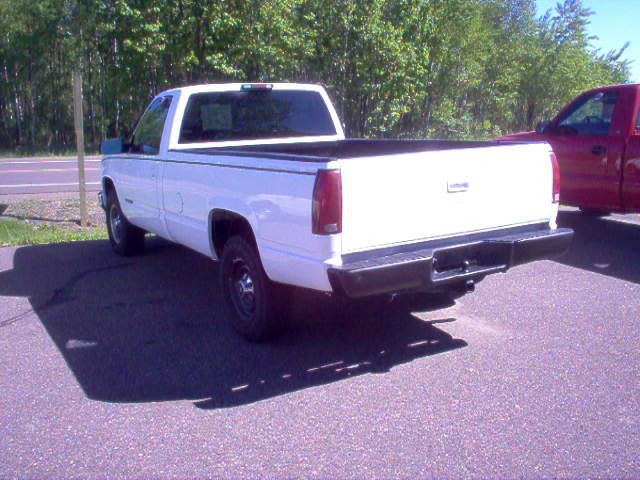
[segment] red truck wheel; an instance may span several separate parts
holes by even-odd
[[[593,217],[602,217],[607,216],[611,214],[611,212],[596,209],[583,207],[580,207],[580,212],[585,215]]]

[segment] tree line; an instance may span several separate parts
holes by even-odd
[[[103,138],[126,134],[153,95],[168,88],[199,83],[237,81],[289,81],[321,83],[327,88],[350,136],[413,138],[487,138],[534,127],[537,122],[552,115],[578,92],[594,86],[629,81],[629,65],[622,57],[624,47],[612,53],[594,50],[587,29],[591,13],[579,0],[565,0],[540,17],[532,0],[27,0],[0,0],[0,150],[57,150],[74,148],[71,72],[76,68],[83,74],[85,136],[89,148],[95,148]]]

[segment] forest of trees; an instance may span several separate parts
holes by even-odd
[[[88,148],[93,150],[103,138],[124,134],[154,95],[167,88],[199,83],[235,81],[298,81],[324,84],[333,100],[350,136],[454,138],[485,138],[532,127],[539,121],[550,116],[580,91],[594,86],[628,81],[629,67],[618,52],[595,51],[586,30],[591,13],[579,0],[564,0],[551,12],[537,12],[534,0],[0,0],[0,151],[62,150],[74,148],[71,72],[78,68],[83,74],[85,101],[85,136]]]

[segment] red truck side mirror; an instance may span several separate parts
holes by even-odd
[[[536,129],[535,129],[538,134],[542,134],[546,132],[544,131],[551,125],[551,121],[547,120],[539,122],[536,126]]]

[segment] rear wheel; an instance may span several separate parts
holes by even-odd
[[[224,299],[225,308],[232,325],[237,332],[250,341],[261,341],[271,338],[280,331],[284,321],[282,305],[287,301],[282,297],[285,291],[269,280],[264,271],[258,255],[254,246],[244,238],[240,236],[234,236],[228,240],[224,247],[220,268],[220,283]]]
[[[122,211],[114,190],[110,190],[107,194],[106,220],[109,239],[113,250],[118,254],[122,256],[130,256],[138,254],[142,252],[144,248],[145,231],[133,225],[127,220]]]

